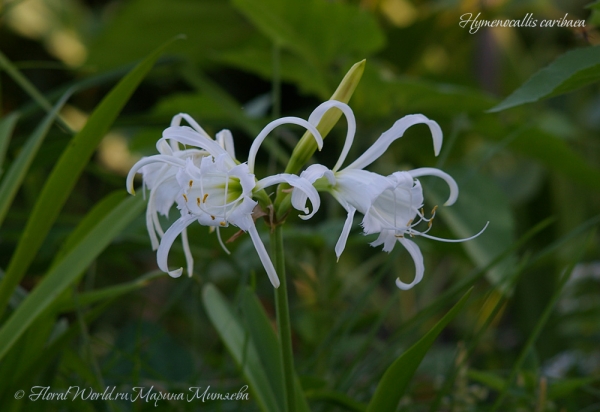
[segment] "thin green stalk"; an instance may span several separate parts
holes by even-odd
[[[281,352],[281,356],[283,369],[285,397],[287,406],[287,412],[295,412],[295,397],[293,356],[291,334],[291,329],[289,313],[289,307],[285,269],[282,226],[278,225],[271,234],[271,243],[275,253],[275,268],[280,280],[280,286],[275,291],[276,313]]]

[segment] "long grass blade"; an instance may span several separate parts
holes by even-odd
[[[6,271],[5,277],[0,285],[0,314],[2,313],[11,294],[24,275],[67,199],[79,176],[88,162],[100,140],[105,135],[125,104],[159,57],[173,40],[155,50],[114,87],[92,114],[84,127],[71,141],[56,164],[38,198],[19,243]]]
[[[130,197],[125,200],[95,226],[65,257],[48,272],[44,278],[13,313],[0,330],[0,361],[17,340],[38,317],[74,282],[80,277],[85,269],[102,251],[112,240],[118,234],[135,218],[141,213],[145,204],[142,198]]]
[[[35,130],[21,150],[19,154],[4,177],[0,182],[0,226],[1,226],[10,206],[34,159],[59,111],[73,92],[69,90],[56,104]]]

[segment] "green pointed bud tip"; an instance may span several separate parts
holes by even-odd
[[[348,103],[353,93],[357,86],[360,81],[363,74],[366,62],[366,59],[363,60],[354,64],[347,73],[332,96],[330,100],[336,100],[344,103]]]

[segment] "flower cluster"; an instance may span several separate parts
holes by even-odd
[[[305,213],[301,218],[308,219],[316,213],[320,205],[319,191],[330,192],[347,212],[347,217],[335,249],[338,260],[344,249],[357,211],[363,215],[362,225],[365,234],[379,234],[372,246],[383,245],[383,251],[391,251],[397,241],[405,247],[415,263],[416,271],[414,280],[408,284],[395,280],[399,289],[410,289],[422,279],[424,271],[423,257],[418,246],[406,237],[417,235],[448,242],[465,241],[477,236],[485,230],[467,239],[453,240],[440,239],[428,235],[435,212],[427,219],[423,212],[423,192],[418,177],[429,175],[440,177],[448,184],[451,193],[445,205],[452,205],[458,197],[458,186],[452,177],[439,169],[423,168],[383,176],[363,169],[383,154],[394,140],[400,138],[409,127],[421,123],[426,124],[431,131],[435,154],[439,153],[442,143],[442,133],[438,124],[422,115],[408,115],[399,120],[353,163],[341,169],[352,144],[356,129],[355,117],[348,105],[331,99],[317,107],[307,121],[296,117],[285,117],[269,123],[255,139],[250,149],[247,164],[236,160],[232,135],[228,130],[220,131],[213,140],[188,114],[176,115],[156,146],[159,154],[142,159],[133,166],[127,178],[127,190],[133,194],[133,179],[136,173],[142,173],[144,185],[150,190],[146,215],[147,228],[154,250],[158,249],[157,258],[159,268],[174,277],[179,277],[184,269],[169,270],[167,262],[168,253],[175,239],[181,235],[189,276],[193,271],[193,260],[188,241],[186,228],[194,222],[215,228],[221,245],[226,250],[219,233],[219,228],[233,225],[250,235],[262,263],[274,287],[279,287],[279,279],[255,226],[255,219],[264,214],[256,200],[258,193],[268,186],[285,183],[293,187],[291,201],[293,207]],[[320,164],[311,165],[298,176],[284,173],[257,180],[254,174],[256,154],[263,141],[272,130],[281,124],[297,124],[309,130],[321,150],[323,140],[316,127],[327,111],[333,108],[340,109],[347,119],[348,129],[341,155],[332,170]],[[165,233],[162,229],[158,214],[166,216],[175,203],[181,215]],[[428,222],[426,231],[418,231],[414,228],[421,222]],[[311,213],[306,206],[309,199],[312,206]],[[184,119],[190,126],[180,125]]]

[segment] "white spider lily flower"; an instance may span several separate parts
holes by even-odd
[[[451,193],[445,205],[452,205],[458,197],[458,186],[452,177],[440,170],[432,168],[422,168],[404,172],[397,172],[387,177],[363,169],[382,155],[393,141],[403,136],[404,132],[413,125],[422,123],[428,126],[432,134],[435,156],[439,154],[443,139],[441,129],[437,123],[420,114],[408,115],[395,122],[391,128],[382,134],[374,144],[356,160],[344,169],[340,170],[352,144],[356,127],[353,113],[346,104],[335,101],[330,101],[320,106],[320,110],[326,111],[333,107],[341,109],[348,120],[348,130],[345,143],[340,157],[332,170],[318,164],[309,166],[300,176],[313,183],[320,190],[330,192],[347,211],[347,217],[335,248],[338,260],[345,247],[356,210],[364,215],[362,224],[365,234],[379,233],[379,237],[370,245],[375,246],[383,244],[383,251],[391,252],[397,240],[407,249],[415,264],[415,277],[412,283],[406,284],[397,279],[396,283],[399,288],[404,290],[409,289],[422,280],[424,270],[423,257],[418,246],[403,235],[417,235],[447,242],[462,242],[480,235],[487,226],[476,235],[465,239],[451,240],[436,238],[426,234],[430,229],[433,217],[426,219],[422,211],[423,203],[423,195],[421,183],[415,178],[428,175],[440,177],[448,184]],[[304,199],[304,193],[294,190],[292,194],[292,202],[301,203]],[[422,221],[428,222],[428,229],[422,233],[413,228]],[[323,115],[315,110],[312,115]]]
[[[184,269],[169,270],[167,263],[168,253],[175,239],[181,234],[186,252],[187,270],[191,277],[193,266],[185,229],[195,221],[203,225],[219,228],[233,225],[249,233],[262,263],[273,285],[279,287],[279,279],[255,226],[252,214],[258,203],[252,199],[253,194],[268,186],[286,182],[305,194],[303,201],[292,202],[293,206],[307,214],[306,200],[311,200],[313,212],[300,217],[307,219],[317,211],[320,205],[320,199],[316,190],[309,181],[290,174],[279,174],[256,181],[254,174],[255,156],[262,142],[275,127],[284,124],[296,124],[304,127],[312,133],[320,150],[322,146],[322,138],[313,124],[297,117],[287,117],[270,122],[256,138],[251,147],[247,164],[236,162],[231,134],[225,131],[217,135],[217,141],[213,140],[188,115],[181,115],[179,119],[163,132],[163,136],[157,144],[160,154],[140,160],[129,173],[127,183],[129,191],[133,193],[133,177],[137,171],[150,170],[143,177],[149,176],[148,185],[151,189],[151,214],[170,208],[173,202],[177,203],[181,216],[163,235],[158,247],[157,260],[160,269],[178,278]],[[176,146],[180,144],[198,147],[198,156],[186,156],[175,150],[167,149],[166,141]],[[185,118],[194,128],[178,125],[181,118]],[[152,190],[165,192],[163,196],[152,196]]]
[[[193,148],[181,150],[177,141],[161,139],[156,144],[158,155],[143,158],[132,167],[127,178],[127,186],[129,193],[134,194],[133,179],[137,171],[143,175],[143,185],[150,190],[146,215],[146,224],[153,251],[159,248],[158,236],[162,237],[164,233],[158,217],[159,213],[167,217],[179,191],[175,178],[178,166],[182,164],[180,160],[191,159],[198,164],[204,156],[210,155],[207,151]],[[171,126],[179,126],[182,120],[186,120],[199,134],[208,137],[208,135],[196,121],[188,115],[182,113],[172,117]],[[217,140],[223,149],[233,153],[233,142],[231,134],[227,129],[217,134]],[[193,268],[193,258],[190,250],[186,230],[182,234],[182,241],[188,269]],[[159,159],[166,160],[162,162],[156,161]]]

